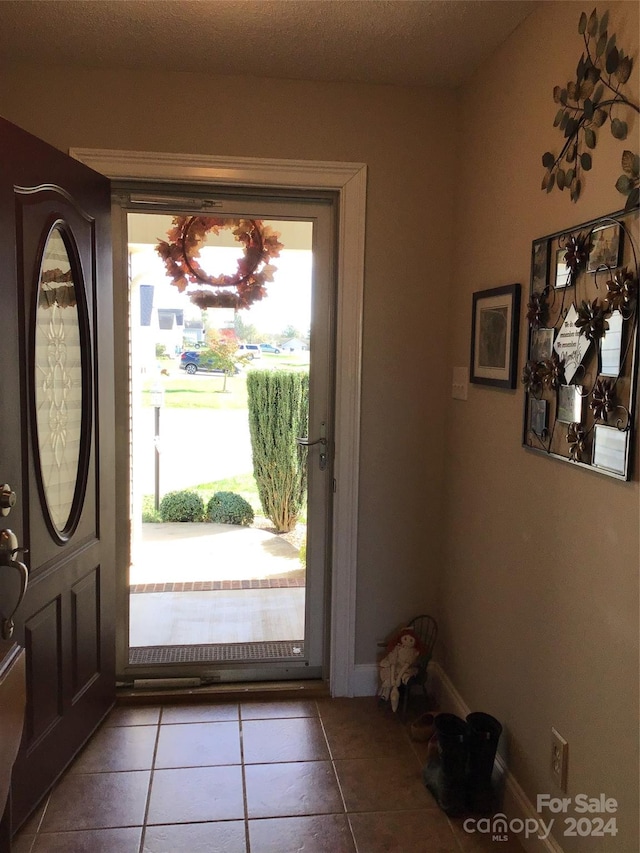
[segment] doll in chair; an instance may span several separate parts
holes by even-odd
[[[406,685],[410,678],[416,674],[418,670],[416,663],[423,651],[422,644],[412,628],[403,628],[395,633],[387,646],[387,652],[379,663],[380,687],[378,694],[385,701],[390,700],[392,709],[396,713],[399,703],[399,688],[401,684]]]

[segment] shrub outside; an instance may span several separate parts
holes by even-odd
[[[309,376],[306,372],[256,370],[250,372],[247,377],[249,420],[255,478],[263,511],[275,526],[278,532],[288,532],[293,529],[306,499],[306,451],[296,444],[296,436],[307,436]]]
[[[168,492],[162,499],[159,506],[159,512],[163,522],[193,522],[202,521],[204,516],[204,504],[202,498],[195,492],[187,490]]]
[[[254,519],[254,513],[250,504],[241,496],[233,492],[219,491],[212,496],[207,505],[207,514],[211,522],[241,525],[251,525]]]

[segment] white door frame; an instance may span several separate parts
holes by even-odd
[[[334,472],[336,483],[333,510],[330,639],[330,690],[332,696],[353,696],[355,683],[355,626],[360,425],[361,354],[366,196],[366,165],[354,163],[241,158],[95,149],[71,148],[70,155],[112,179],[336,191],[339,197],[336,357],[335,448]],[[123,420],[128,408],[128,396],[125,405],[116,382],[116,436],[126,434],[129,426]],[[129,460],[116,459],[116,471],[127,471]],[[117,515],[121,523],[128,524],[128,510],[121,507]],[[129,561],[129,555],[122,552],[118,544],[118,562]],[[117,448],[128,447],[128,442],[117,441]],[[122,375],[122,365],[116,365],[116,375]],[[119,489],[120,498],[126,500],[126,493]],[[116,308],[116,323],[120,313]]]

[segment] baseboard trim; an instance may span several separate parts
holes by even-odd
[[[377,664],[368,664],[364,665],[355,665],[353,668],[353,677],[352,681],[353,695],[357,697],[364,696],[376,696],[378,687],[378,669]]]
[[[507,820],[519,819],[523,821],[538,821],[541,816],[536,810],[524,791],[506,765],[501,757],[496,756],[496,765],[504,781],[503,814],[507,816]],[[464,718],[472,711],[438,662],[432,662],[429,672],[431,690],[438,700],[438,707],[444,708]],[[517,838],[527,853],[563,853],[563,849],[552,836],[546,839],[535,837],[526,838],[518,833]]]

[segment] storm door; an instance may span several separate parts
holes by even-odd
[[[128,282],[131,451],[131,558],[126,605],[127,659],[121,675],[128,684],[150,678],[177,679],[176,684],[314,678],[326,675],[327,619],[330,570],[330,538],[334,377],[334,209],[332,196],[263,197],[225,190],[224,194],[173,193],[118,192],[126,235],[126,273]],[[254,239],[270,247],[260,297],[239,308],[236,297],[242,288],[202,287],[202,282],[232,280],[250,259]],[[174,262],[184,242],[192,249],[181,269],[197,268],[202,273],[183,282]],[[225,294],[211,304],[199,293]]]

